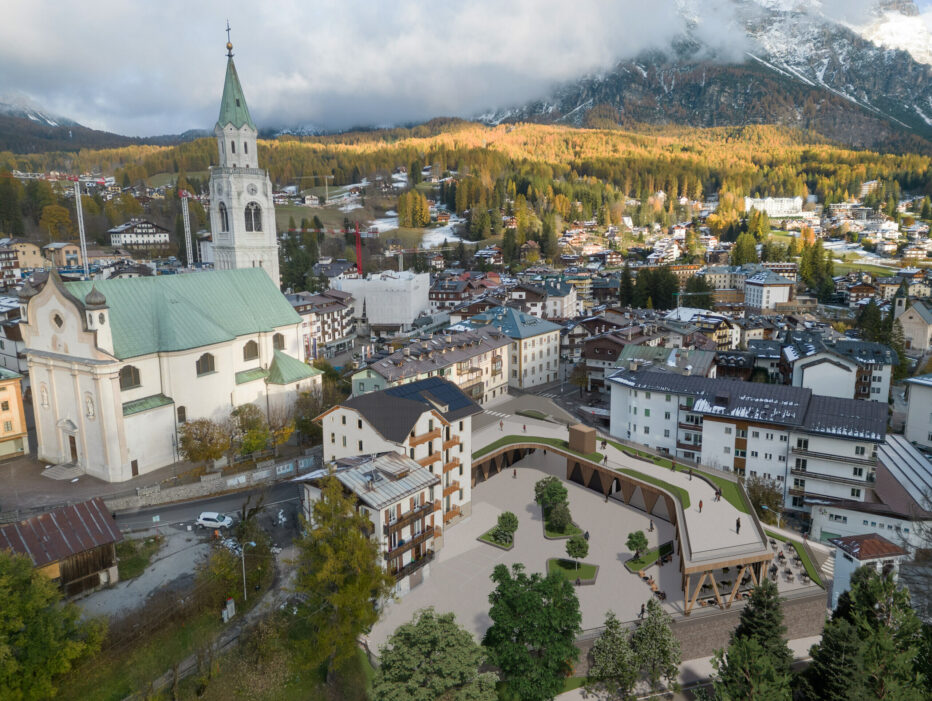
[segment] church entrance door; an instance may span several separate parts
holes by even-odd
[[[75,436],[68,436],[69,442],[69,447],[70,449],[71,461],[76,464],[78,460],[78,456]]]

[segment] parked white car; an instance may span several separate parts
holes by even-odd
[[[221,513],[215,512],[202,512],[199,516],[196,522],[196,526],[217,529],[229,528],[233,523],[232,518]]]

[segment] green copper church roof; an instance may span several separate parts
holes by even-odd
[[[181,351],[229,341],[237,337],[258,332],[269,332],[280,327],[300,323],[301,318],[261,267],[233,270],[211,271],[183,274],[64,283],[65,289],[80,301],[95,284],[108,301],[112,336],[115,356],[120,360],[159,352]]]
[[[275,350],[273,360],[270,366],[267,380],[268,384],[283,385],[294,383],[307,378],[322,374],[322,371],[290,356],[279,350]]]
[[[217,125],[223,129],[229,123],[238,129],[246,125],[257,131],[257,129],[251,118],[233,60],[231,56],[228,60],[220,111]]]

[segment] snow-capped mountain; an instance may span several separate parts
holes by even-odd
[[[27,98],[17,95],[10,96],[0,96],[0,114],[29,120],[39,125],[51,127],[70,126],[81,126],[76,122],[69,119],[51,114]]]
[[[519,120],[584,124],[606,118],[622,122],[674,123],[701,126],[779,123],[813,130],[834,139],[860,146],[875,146],[920,139],[932,141],[932,37],[913,0],[878,0],[864,13],[839,14],[839,3],[814,0],[731,0],[714,16],[709,16],[709,0],[675,0],[687,28],[668,48],[618,63],[614,69],[559,88],[551,96],[524,106],[488,112],[480,118],[491,123]],[[704,38],[722,25],[723,15],[743,36],[734,42],[742,48],[742,60],[727,58]]]

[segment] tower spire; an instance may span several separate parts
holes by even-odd
[[[233,56],[232,50],[233,46],[231,41],[230,34],[231,28],[227,19],[226,26],[226,31],[228,40],[226,46],[228,52],[227,55],[230,58],[234,57]]]

